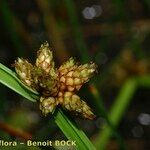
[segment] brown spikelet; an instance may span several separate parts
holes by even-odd
[[[80,114],[83,118],[92,119],[95,117],[95,116],[92,111],[90,107],[87,104],[87,103],[80,99],[80,97],[72,92],[63,92],[65,93],[59,92],[58,97],[58,101],[57,99],[58,103],[59,103],[66,109],[75,113],[76,114]]]
[[[59,73],[60,87],[61,90],[64,91],[68,90],[69,91],[77,91],[81,88],[84,83],[88,82],[88,81],[93,75],[96,70],[97,66],[93,63],[83,65],[79,65],[79,67],[75,62],[73,58],[70,58],[69,61],[68,61],[61,66],[60,67],[58,70]]]

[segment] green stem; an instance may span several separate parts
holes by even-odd
[[[87,47],[84,41],[83,35],[79,24],[78,21],[77,15],[76,14],[74,2],[71,0],[64,0],[65,2],[65,3],[68,13],[70,19],[71,25],[72,26],[75,39],[76,44],[78,49],[83,62],[86,62],[90,58],[87,51]]]
[[[76,124],[67,118],[67,117],[60,108],[54,117],[55,119],[55,121],[56,123],[66,136],[69,139],[74,139],[76,143],[78,148],[81,149],[85,150],[87,149],[96,150],[94,146],[92,145],[90,141],[82,130],[78,128]]]
[[[113,125],[113,126],[117,127],[120,121],[126,110],[127,109],[132,97],[133,97],[133,93],[134,94],[137,87],[137,83],[135,79],[130,79],[126,81],[126,82],[121,89],[118,96],[117,97],[110,111],[109,115],[109,119]],[[99,138],[97,138],[96,143],[95,143],[98,148],[100,149],[104,149],[109,140],[111,136],[112,131],[110,127],[107,124],[105,128],[105,129],[101,131],[103,132],[101,132]]]
[[[138,86],[148,88],[150,88],[150,75],[143,75],[145,76],[137,77],[136,80],[138,84]]]
[[[117,140],[121,149],[124,150],[122,149],[126,149],[126,147],[122,138],[118,132],[116,127],[112,122],[110,118],[109,118],[103,102],[102,101],[99,93],[97,89],[98,88],[95,88],[92,93],[93,93],[97,106],[99,109],[100,115],[105,118],[106,121],[108,126],[109,126],[110,130],[114,137],[116,137]]]

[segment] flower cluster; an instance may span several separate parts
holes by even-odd
[[[75,94],[82,86],[84,83],[88,82],[90,77],[92,77],[94,73],[96,70],[96,64],[92,63],[81,65],[75,62],[76,61],[72,58],[71,58],[57,69],[55,68],[55,64],[53,59],[53,55],[48,43],[47,42],[43,43],[37,53],[37,57],[35,65],[33,65],[26,60],[21,58],[18,58],[15,62],[15,69],[21,81],[26,85],[36,90],[41,94],[40,103],[40,109],[45,116],[49,113],[53,113],[58,104],[59,105],[60,105],[64,108],[76,114],[80,114],[83,118],[93,119],[95,115],[93,113],[91,109],[87,104],[85,101],[81,100],[79,96]]]

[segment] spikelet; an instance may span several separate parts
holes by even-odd
[[[47,97],[41,97],[40,99],[40,103],[39,107],[42,112],[43,115],[45,116],[50,113],[53,113],[56,107],[56,105],[57,105],[54,97],[50,97],[46,98]]]
[[[59,72],[60,76],[64,75],[68,73],[68,71],[70,71],[76,68],[77,66],[77,64],[73,58],[71,56],[71,58],[59,67]]]
[[[80,97],[72,92],[59,92],[58,95],[57,103],[59,103],[66,109],[79,115],[79,114],[84,118],[89,119],[93,119],[95,116],[92,111],[90,107],[87,104],[87,103],[80,99]]]
[[[68,90],[69,91],[77,91],[81,88],[83,84],[89,81],[89,80],[93,75],[96,70],[97,67],[96,64],[92,63],[87,64],[83,65],[79,65],[79,67],[75,62],[73,58],[70,58],[68,61],[61,66],[60,67],[58,70],[59,73],[60,87],[61,90],[64,91]]]
[[[33,87],[34,85],[32,77],[32,72],[33,68],[32,64],[27,61],[27,60],[20,58],[18,58],[15,62],[14,67],[15,65],[15,70],[17,74],[21,80],[24,84],[30,87]]]
[[[36,66],[34,67],[33,74],[34,81],[36,84],[38,88],[38,92],[39,91],[45,96],[56,96],[56,95],[58,92],[58,83],[57,79],[58,77],[57,72],[54,65],[53,56],[52,52],[49,47],[49,45],[46,41],[44,44],[42,44],[38,52],[37,53]]]
[[[55,69],[55,65],[54,63],[52,51],[50,50],[49,45],[46,41],[44,44],[42,44],[38,52],[37,53],[36,65],[37,67],[42,69],[43,70],[48,74],[54,78],[58,77],[57,76]]]

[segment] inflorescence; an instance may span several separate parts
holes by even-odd
[[[29,87],[37,91],[41,94],[40,101],[40,109],[45,116],[49,113],[53,113],[55,109],[58,105],[60,105],[64,108],[76,114],[80,114],[83,117],[89,119],[93,119],[95,115],[93,113],[91,109],[87,104],[85,101],[81,100],[79,96],[74,93],[80,89],[84,83],[88,82],[95,72],[97,67],[95,63],[89,63],[82,65],[78,65],[73,58],[71,58],[57,69],[55,68],[55,64],[53,59],[53,55],[48,43],[47,42],[43,43],[37,53],[37,56],[35,65],[33,65],[27,61],[28,60],[22,58],[18,58],[15,62],[15,69],[17,74],[22,82]]]

